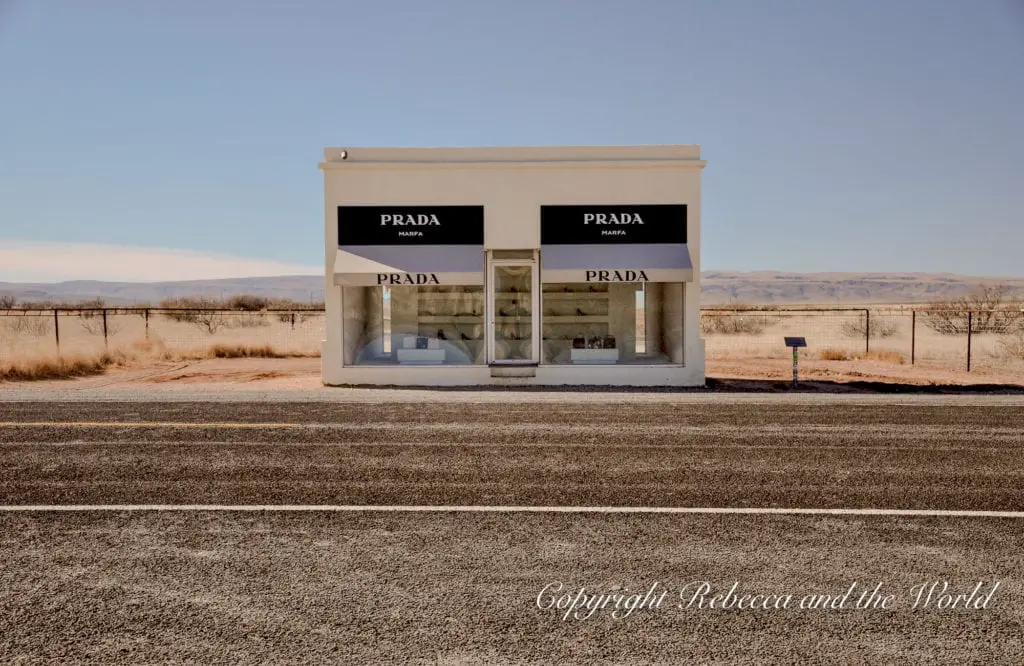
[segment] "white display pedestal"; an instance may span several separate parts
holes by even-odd
[[[397,358],[399,363],[406,364],[443,364],[445,360],[445,349],[415,349],[401,348],[397,350]]]
[[[573,363],[582,364],[592,363],[593,364],[606,364],[619,362],[619,351],[617,348],[609,349],[572,349],[570,358]]]

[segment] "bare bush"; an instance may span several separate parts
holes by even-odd
[[[897,334],[898,327],[896,321],[890,318],[870,317],[870,339],[876,339],[891,338]],[[867,316],[853,320],[844,322],[841,329],[843,334],[848,337],[862,339],[867,337],[869,324]]]
[[[226,328],[256,328],[270,325],[268,319],[264,314],[253,312],[254,313],[234,314],[225,314],[223,323]]]
[[[83,310],[77,313],[79,317],[79,323],[85,331],[92,335],[99,336],[104,335],[104,314],[102,310],[98,311]],[[117,322],[117,318],[108,316],[106,324],[106,333],[110,336],[114,335],[121,330],[121,324]],[[84,303],[81,307],[93,307],[102,308],[104,303],[101,299]]]
[[[229,298],[225,306],[229,309],[248,311],[258,311],[267,309],[269,303],[268,299],[262,297],[251,295],[240,295]]]
[[[0,317],[0,321],[5,329],[15,336],[31,336],[40,337],[48,335],[52,332],[52,322],[49,316],[29,315],[9,315]]]
[[[703,313],[700,318],[700,323],[702,334],[707,335],[723,334],[727,335],[744,334],[759,334],[779,321],[779,316],[765,311],[756,311],[752,310],[724,311],[714,311]]]
[[[12,309],[17,301],[17,299],[12,295],[0,295],[0,309],[6,310],[7,309]]]
[[[1017,298],[1008,296],[1006,286],[986,286],[968,296],[953,300],[935,302],[922,312],[923,321],[929,328],[943,335],[965,335],[968,331],[969,323],[972,333],[1010,333],[1024,327],[1024,304]]]
[[[222,315],[214,311],[223,305],[208,298],[182,298],[162,301],[160,305],[163,308],[174,308],[172,310],[160,313],[173,321],[191,324],[212,335],[216,333],[224,323],[224,319]]]
[[[996,355],[997,357],[1012,360],[1024,360],[1024,328],[1011,335],[1001,338],[998,342],[998,349]]]

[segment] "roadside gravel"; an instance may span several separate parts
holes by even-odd
[[[0,658],[3,662],[202,663],[808,663],[1023,663],[1024,567],[1020,521],[980,519],[830,518],[747,516],[615,516],[399,514],[227,514],[0,514]],[[899,596],[890,610],[679,610],[677,589],[699,579],[710,581],[722,593],[736,580],[750,593],[841,593],[855,581]],[[593,591],[640,590],[657,581],[673,592],[662,608],[614,621],[606,611],[586,621],[562,621],[560,612],[536,608],[537,593],[552,581]],[[937,578],[967,591],[979,581],[1002,583],[995,601],[986,611],[911,609],[911,587]]]

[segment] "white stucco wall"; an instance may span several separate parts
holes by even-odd
[[[470,148],[327,148],[321,168],[324,175],[325,211],[325,282],[327,327],[323,348],[323,377],[326,384],[382,383],[387,384],[481,384],[513,381],[491,378],[488,367],[342,367],[342,289],[333,283],[332,274],[337,246],[337,205],[485,205],[485,248],[489,250],[540,248],[540,206],[558,204],[687,204],[687,240],[693,264],[694,281],[685,284],[684,351],[683,366],[540,366],[534,378],[513,380],[520,383],[552,384],[556,383],[694,385],[704,384],[704,346],[699,327],[700,221],[700,177],[703,164],[696,145],[667,146]]]

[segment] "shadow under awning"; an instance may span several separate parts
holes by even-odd
[[[381,284],[406,284],[483,285],[485,257],[482,245],[410,245],[405,246],[341,246],[337,251],[333,269],[333,281],[335,285],[354,286],[373,286]]]
[[[541,252],[541,278],[544,283],[564,283],[608,281],[688,282],[693,280],[693,264],[686,244],[624,244],[563,245],[543,245]]]

